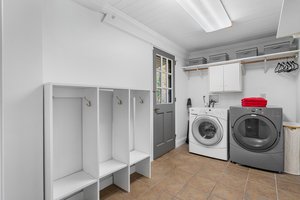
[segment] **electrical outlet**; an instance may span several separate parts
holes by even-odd
[[[217,103],[219,103],[219,95],[213,94],[212,96],[210,93],[209,97],[209,101],[212,100],[213,100]]]

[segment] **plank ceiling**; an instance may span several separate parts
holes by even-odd
[[[214,32],[210,33],[204,32],[202,28],[179,6],[175,0],[107,0],[111,5],[145,25],[176,43],[190,52],[228,44],[270,36],[272,36],[276,34],[280,14],[281,6],[283,0],[222,0],[223,4],[233,23],[232,27]]]

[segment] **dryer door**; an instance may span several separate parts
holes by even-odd
[[[249,114],[243,116],[236,120],[232,128],[232,135],[236,142],[243,148],[250,151],[257,152],[263,152],[267,151],[271,149],[276,145],[279,138],[279,132],[276,128],[274,124],[267,118],[263,116],[255,114]]]
[[[195,139],[200,143],[206,146],[210,146],[218,144],[222,139],[223,135],[223,129],[221,124],[216,118],[208,116],[200,116],[195,119],[192,125],[192,132]]]

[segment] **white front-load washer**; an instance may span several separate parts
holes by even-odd
[[[228,133],[227,129],[228,119],[228,109],[216,108],[190,108],[190,121],[189,119],[190,124],[189,131],[190,129],[189,138],[189,152],[197,154],[215,158],[224,160],[228,160]]]

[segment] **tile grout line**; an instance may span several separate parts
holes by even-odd
[[[192,175],[192,177],[191,177],[186,181],[186,183],[183,185],[182,189],[180,189],[177,193],[175,193],[175,195],[173,195],[175,198],[180,198],[176,196],[181,192],[182,189],[184,189],[187,186],[189,182],[197,173],[193,175]],[[181,199],[181,198],[180,199]]]
[[[143,195],[150,191],[152,190],[150,189],[152,189],[158,185],[159,183],[163,181],[163,178],[167,176],[167,174],[170,172],[166,172],[168,173],[164,175],[163,176],[162,178],[155,183],[145,191],[141,194],[137,195],[139,196]],[[141,180],[137,179],[136,181],[140,182],[147,185],[147,183]],[[165,158],[168,159],[170,158]],[[173,196],[172,194],[171,196]]]
[[[249,176],[250,170],[249,168],[248,171],[246,182],[244,188],[243,200],[244,198],[245,200],[246,194],[247,184],[249,180]]]
[[[279,200],[278,190],[277,181],[277,176],[278,175],[274,174],[275,180],[275,185],[276,195],[276,199]]]
[[[162,179],[156,182],[158,183],[156,183],[143,193],[138,196],[140,196],[144,194],[152,189],[156,186],[161,182],[163,181],[163,178],[160,178]],[[177,198],[177,194],[181,191],[177,192],[174,196],[174,194],[170,194],[168,191],[167,194],[168,194],[175,198]],[[170,170],[169,171],[168,173],[163,176],[164,177],[166,177],[169,172],[177,168],[177,166],[175,166],[174,169]],[[146,183],[141,180],[138,179],[136,180],[145,184],[148,184]],[[166,158],[166,159],[163,160],[167,160],[171,158],[169,157]],[[183,186],[184,188],[187,183]],[[190,180],[192,178],[191,176]],[[160,162],[162,161],[157,161]],[[177,154],[179,154],[178,152]]]
[[[216,181],[216,182],[214,186],[210,192],[207,199],[209,199],[211,196],[213,192],[213,191],[218,183],[220,181]],[[225,172],[229,165],[230,161],[227,161],[227,163],[225,169],[225,171],[224,169],[221,175],[223,176],[225,173]]]
[[[207,199],[209,199],[211,196],[213,192],[213,191],[215,188],[218,182],[219,181],[217,181],[212,189],[209,194]]]

